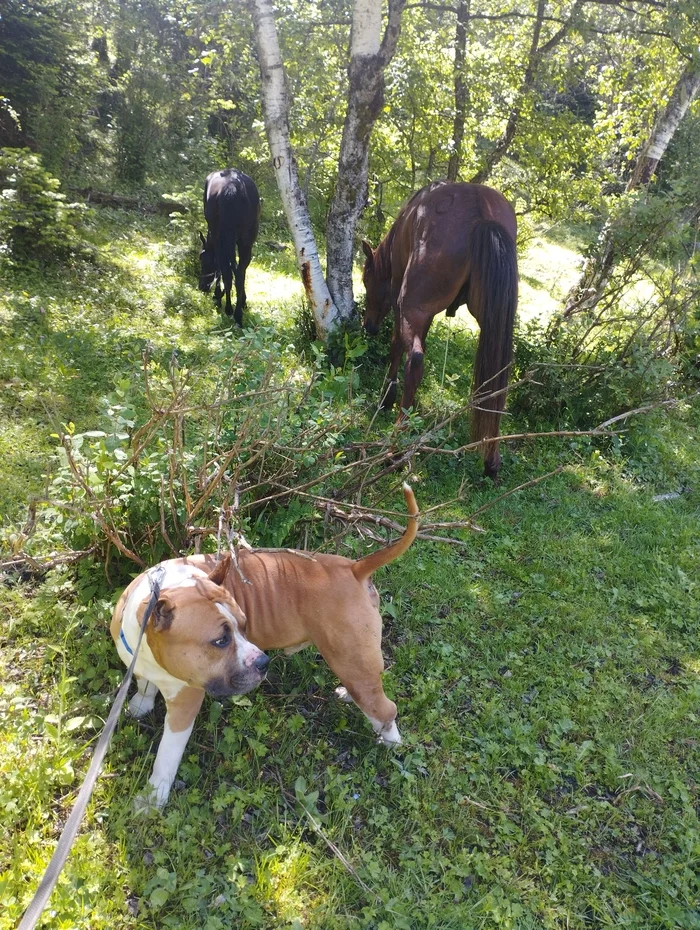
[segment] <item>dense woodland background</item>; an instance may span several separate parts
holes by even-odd
[[[599,221],[621,210],[635,210],[635,226],[647,219],[650,198],[662,202],[664,213],[692,224],[697,217],[700,126],[696,104],[669,134],[670,146],[644,199],[647,211],[626,201],[623,194],[655,123],[684,79],[686,97],[697,95],[699,16],[696,2],[582,0],[509,4],[458,0],[452,3],[406,3],[398,48],[387,68],[384,105],[371,139],[370,190],[362,231],[377,240],[409,194],[432,179],[450,176],[492,182],[517,203],[526,236],[530,221]],[[252,21],[246,3],[37,3],[8,1],[0,21],[0,145],[31,148],[67,189],[84,186],[156,194],[198,187],[211,166],[232,164],[252,174],[266,195],[265,222],[285,229],[266,146]],[[334,189],[340,139],[345,114],[351,3],[277,3],[275,11],[291,98],[290,126],[302,184],[315,224],[322,230]]]
[[[374,578],[382,594],[386,691],[397,702],[404,745],[393,753],[375,744],[357,709],[332,700],[336,680],[313,650],[274,659],[262,688],[235,703],[205,702],[164,814],[137,819],[130,804],[147,776],[162,726],[162,707],[145,721],[122,720],[82,830],[43,921],[46,928],[208,930],[472,930],[697,930],[700,926],[700,659],[700,403],[700,8],[696,0],[391,0],[383,14],[401,15],[399,43],[385,66],[382,104],[370,135],[367,203],[355,233],[377,243],[410,193],[434,178],[478,179],[502,189],[518,211],[521,296],[500,488],[487,481],[468,434],[475,328],[465,309],[431,328],[419,401],[404,430],[378,410],[389,332],[367,342],[358,325],[364,295],[355,261],[354,308],[323,342],[306,302],[268,148],[252,11],[265,3],[3,0],[0,18],[0,930],[14,929],[50,857],[123,672],[106,629],[117,594],[141,568],[180,552],[213,551],[235,530],[255,545],[365,554],[403,528],[401,481],[412,481],[422,512],[421,536],[406,555]],[[289,91],[289,125],[301,182],[322,259],[338,189],[338,165],[350,89],[351,22],[362,1],[274,2]],[[264,196],[262,226],[249,274],[244,329],[236,330],[196,288],[202,185],[208,171],[231,165],[252,174]]]

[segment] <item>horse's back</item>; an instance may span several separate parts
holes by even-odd
[[[233,224],[240,230],[248,233],[253,239],[257,236],[260,199],[258,190],[252,178],[235,168],[229,168],[210,173],[205,181],[204,213],[210,227],[215,226]]]
[[[504,227],[514,241],[517,233],[516,217],[512,205],[500,192],[485,185],[436,181],[417,191],[403,208],[396,220],[396,235],[403,239],[407,237],[411,240],[411,246],[418,240],[427,238],[436,245],[456,236],[460,237],[481,222],[494,222]]]

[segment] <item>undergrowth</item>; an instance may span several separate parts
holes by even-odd
[[[410,473],[422,511],[449,500],[438,519],[461,524],[472,515],[484,532],[454,531],[461,546],[418,541],[404,557],[374,578],[383,595],[387,692],[397,702],[404,745],[393,752],[377,746],[360,712],[333,699],[334,677],[313,650],[275,659],[260,690],[225,704],[207,698],[178,773],[179,781],[162,816],[136,819],[130,805],[149,772],[162,726],[162,706],[144,721],[122,720],[79,839],[46,914],[44,926],[98,928],[416,928],[691,928],[700,926],[697,730],[700,711],[698,498],[700,409],[693,401],[628,420],[615,438],[578,436],[507,443],[500,489],[482,481],[477,456],[422,452],[411,458]],[[106,212],[85,217],[98,262],[36,277],[15,268],[5,279],[0,324],[6,349],[2,362],[0,530],[6,555],[23,551],[41,559],[68,549],[96,546],[93,556],[42,574],[7,572],[0,590],[0,821],[0,928],[14,928],[48,860],[123,672],[107,629],[113,603],[138,566],[108,541],[96,515],[147,563],[169,553],[161,527],[176,548],[194,546],[194,527],[211,526],[223,507],[254,544],[316,546],[356,554],[381,544],[350,532],[303,493],[261,503],[282,487],[328,475],[315,490],[329,497],[343,485],[357,443],[391,440],[392,417],[374,412],[383,374],[376,346],[351,335],[331,368],[311,343],[300,362],[292,286],[271,252],[251,266],[251,303],[243,335],[233,332],[189,279],[172,268],[182,238],[159,219],[138,220]],[[666,368],[594,373],[556,367],[558,349],[523,331],[518,346],[518,372],[539,371],[511,397],[507,430],[595,424],[648,397],[667,397],[679,374]],[[452,330],[445,364],[445,325],[431,331],[416,434],[465,402],[475,336]],[[399,511],[401,471],[363,488],[362,503]],[[468,441],[468,419],[460,415],[434,442],[444,450]],[[499,494],[562,466],[559,475],[498,501]],[[223,465],[216,495],[188,512]],[[33,525],[26,503],[38,499]]]

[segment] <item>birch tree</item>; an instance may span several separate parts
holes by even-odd
[[[541,63],[562,41],[574,25],[584,0],[575,0],[569,16],[549,40],[540,45],[540,41],[546,6],[545,0],[538,0],[530,47],[524,76],[504,129],[495,145],[488,154],[478,172],[470,179],[471,183],[483,183],[487,180],[494,168],[507,153],[515,136],[526,96],[533,90]]]
[[[696,58],[688,64],[675,86],[668,102],[659,115],[649,135],[640,148],[630,177],[626,186],[626,193],[630,193],[649,184],[657,167],[693,101],[700,92],[700,59]],[[606,222],[600,234],[593,254],[586,262],[580,277],[567,296],[563,317],[567,317],[580,310],[592,309],[600,299],[609,280],[615,261],[615,221],[611,215]]]
[[[384,73],[395,52],[400,30],[401,16],[406,0],[389,0],[387,25],[382,39],[382,3],[377,0],[354,0],[350,52],[348,101],[339,157],[337,181],[326,227],[328,286],[340,318],[346,320],[350,318],[354,309],[352,278],[355,228],[366,203],[368,190],[369,140],[374,125],[382,109],[384,98]]]
[[[292,235],[299,269],[307,298],[313,314],[319,338],[325,340],[330,332],[339,324],[340,316],[325,280],[306,201],[300,184],[289,132],[289,102],[285,74],[274,15],[272,0],[249,0],[252,14],[260,68],[265,125],[273,166],[285,213]]]
[[[447,179],[452,182],[457,181],[461,164],[465,122],[467,110],[469,103],[469,90],[465,72],[467,35],[470,13],[470,0],[459,0],[457,11],[457,20],[455,37],[454,86],[454,95],[455,113],[453,125],[452,141],[447,173]]]

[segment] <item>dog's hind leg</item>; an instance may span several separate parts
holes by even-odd
[[[389,745],[399,745],[402,741],[396,722],[397,709],[395,703],[389,700],[384,693],[381,680],[377,679],[374,683],[364,682],[359,688],[356,682],[348,686],[348,692],[370,722],[379,742]]]
[[[370,648],[365,646],[361,649],[351,648],[326,653],[319,649],[333,672],[339,677],[343,687],[336,690],[336,694],[344,701],[352,700],[359,707],[370,722],[380,742],[390,745],[401,744],[401,737],[395,722],[397,711],[396,704],[385,696],[381,678],[383,662],[379,641]]]
[[[149,713],[153,710],[155,700],[158,690],[156,686],[145,678],[135,676],[137,687],[137,691],[130,700],[128,706],[129,713],[133,716],[139,718]]]

